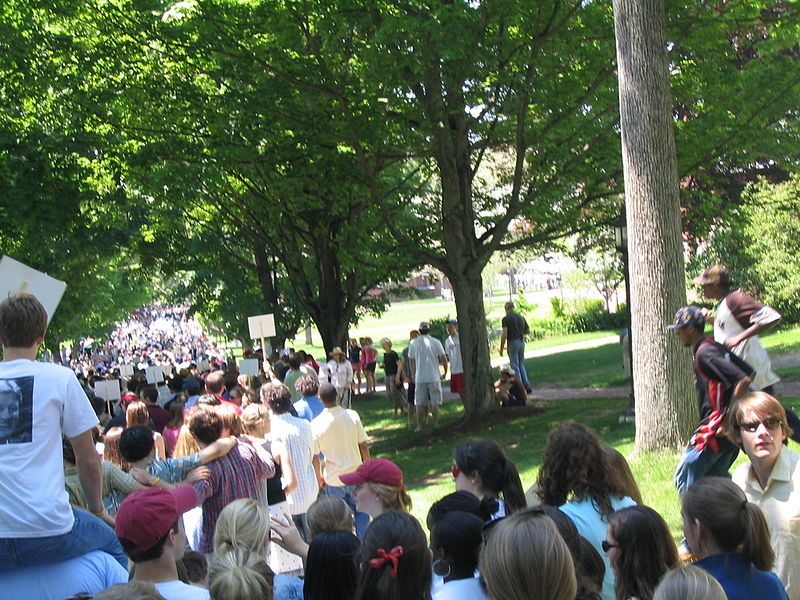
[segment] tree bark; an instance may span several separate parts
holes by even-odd
[[[690,375],[690,353],[680,346],[673,333],[665,329],[677,309],[686,302],[678,181],[666,45],[665,14],[662,0],[614,0],[623,160],[629,245],[634,251],[630,253],[630,265],[633,359],[636,405],[636,451],[643,451],[678,446],[686,441],[698,417]]]

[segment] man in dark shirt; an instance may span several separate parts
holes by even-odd
[[[524,317],[515,311],[513,302],[506,302],[505,305],[506,316],[502,318],[502,330],[499,350],[502,355],[507,341],[508,355],[510,365],[517,375],[528,393],[532,392],[524,362],[525,342],[525,337],[529,332],[529,327]]]
[[[142,388],[140,392],[140,397],[147,407],[150,419],[153,424],[153,429],[155,432],[162,433],[165,426],[170,420],[170,413],[158,405],[159,392],[155,385],[149,385]]]
[[[674,481],[679,493],[683,493],[693,482],[706,476],[726,476],[739,451],[723,434],[722,429],[724,419],[732,399],[747,391],[753,375],[753,369],[729,349],[704,335],[705,317],[702,310],[695,306],[685,306],[678,311],[672,324],[667,328],[674,329],[683,344],[693,349],[694,359],[695,382],[698,399],[700,422],[693,434],[676,470]]]

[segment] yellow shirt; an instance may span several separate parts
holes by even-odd
[[[311,422],[311,426],[314,438],[314,454],[324,453],[324,458],[323,476],[326,484],[332,486],[344,486],[338,476],[354,471],[362,462],[359,444],[366,442],[368,438],[359,416],[355,411],[336,406],[331,408],[326,408]]]

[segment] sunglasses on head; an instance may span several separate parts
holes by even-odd
[[[738,424],[739,429],[752,433],[756,432],[762,423],[767,430],[773,430],[779,428],[782,424],[782,420],[777,417],[770,417],[760,421],[744,422]]]

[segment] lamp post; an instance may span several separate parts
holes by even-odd
[[[620,419],[620,422],[634,420],[635,412],[634,378],[633,373],[631,304],[630,293],[629,268],[628,241],[627,231],[626,212],[625,207],[623,206],[619,217],[614,221],[613,225],[615,240],[615,246],[620,252],[623,264],[623,269],[625,288],[625,293],[627,316],[627,344],[623,341],[623,352],[627,351],[627,355],[630,373],[629,378],[630,386],[628,407]]]

